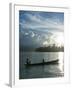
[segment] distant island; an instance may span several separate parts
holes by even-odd
[[[55,46],[55,44],[51,45],[53,46],[42,47],[36,48],[35,51],[38,52],[64,52],[64,47],[62,46]]]
[[[37,52],[64,52],[64,46],[57,46],[54,44],[50,46],[36,47],[38,48],[32,47],[26,47],[20,46],[19,51],[32,52],[32,51]]]

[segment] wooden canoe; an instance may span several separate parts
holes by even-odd
[[[35,63],[25,64],[27,66],[32,66],[43,65],[54,64],[58,64],[59,59],[55,59],[57,60],[53,60],[46,62]]]

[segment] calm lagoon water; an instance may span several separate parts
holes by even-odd
[[[19,77],[20,79],[24,79],[39,78],[45,78],[50,77],[48,78],[52,77],[50,78],[55,77],[63,77],[64,75],[64,52],[20,52],[19,59]],[[58,64],[52,64],[54,65],[51,64],[47,65],[33,66],[27,67],[24,65],[26,61],[26,60],[28,57],[31,61],[31,63],[35,63],[42,62],[43,58],[44,58],[45,61],[49,61],[57,59],[59,59],[59,60]]]

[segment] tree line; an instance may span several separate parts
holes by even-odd
[[[53,46],[42,47],[36,48],[35,52],[36,51],[41,52],[61,52],[59,51],[64,52],[64,46],[55,46],[55,44],[51,45]]]

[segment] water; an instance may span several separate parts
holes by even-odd
[[[64,60],[64,53],[62,52],[20,52],[20,55],[19,60],[20,58],[19,62],[20,60],[19,64],[20,62],[19,69],[19,78],[22,79],[36,78],[40,78],[55,77],[63,77],[64,75],[64,71],[63,66],[64,68],[64,62],[63,64]],[[50,64],[46,65],[32,66],[27,67],[24,65],[26,61],[26,60],[28,57],[31,61],[31,63],[38,63],[42,62],[42,61],[44,57],[44,61],[49,61],[57,59],[59,59],[59,60],[58,64]]]

